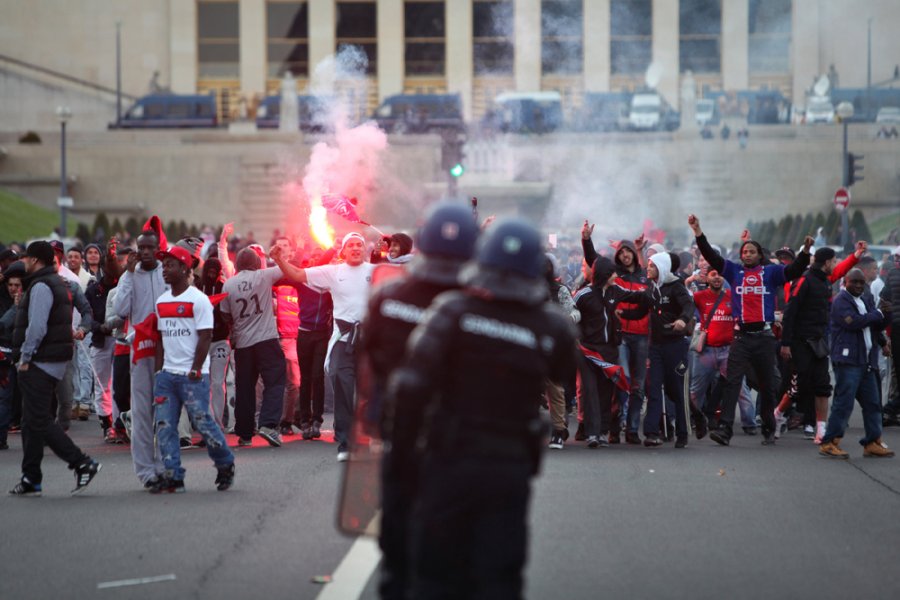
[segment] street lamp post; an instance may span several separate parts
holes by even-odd
[[[67,121],[72,117],[72,110],[67,106],[60,106],[55,110],[61,125],[61,138],[60,147],[61,157],[60,180],[60,192],[58,200],[58,204],[60,208],[60,237],[63,238],[67,236],[67,209],[71,206],[72,202],[68,194],[67,175],[66,152],[66,131]]]
[[[119,128],[121,123],[122,102],[121,81],[121,39],[120,37],[122,21],[116,21],[116,128]]]
[[[854,113],[854,108],[852,103],[845,101],[838,104],[836,111],[841,120],[843,128],[842,159],[842,178],[841,182],[842,186],[846,186],[849,181],[848,138],[848,129],[849,121],[852,117]],[[846,250],[849,239],[849,205],[841,210],[841,246]]]

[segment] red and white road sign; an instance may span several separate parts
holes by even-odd
[[[850,192],[846,187],[841,187],[837,189],[834,195],[833,202],[836,207],[840,209],[845,209],[849,206],[850,200]]]

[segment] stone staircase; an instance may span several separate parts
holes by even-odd
[[[264,156],[256,157],[250,156],[242,159],[240,169],[240,191],[239,222],[243,224],[244,230],[253,230],[258,239],[267,239],[275,228],[285,232],[287,220],[294,214],[292,203],[289,199],[282,198],[281,187],[286,178],[286,171],[278,162]]]
[[[681,209],[685,214],[694,213],[701,217],[705,228],[714,229],[730,227],[733,219],[733,198],[731,169],[733,168],[732,153],[724,150],[713,140],[708,148],[702,148],[693,161],[688,161],[686,168],[680,179],[680,192]]]

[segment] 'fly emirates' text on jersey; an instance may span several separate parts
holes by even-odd
[[[164,360],[163,369],[178,372],[187,373],[192,369],[199,337],[197,331],[213,329],[213,307],[207,296],[197,288],[190,286],[182,294],[174,297],[171,291],[167,291],[157,300],[156,307],[158,322],[157,326],[160,333],[164,352]],[[204,374],[209,374],[210,359],[207,353],[201,369]]]

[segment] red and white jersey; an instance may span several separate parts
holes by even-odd
[[[164,369],[187,373],[193,368],[194,359],[199,338],[198,331],[202,330],[213,329],[213,307],[208,297],[194,286],[190,286],[177,297],[169,290],[162,294],[156,303],[157,327],[160,333],[164,352]],[[201,369],[202,373],[208,374],[210,362],[208,352]]]

